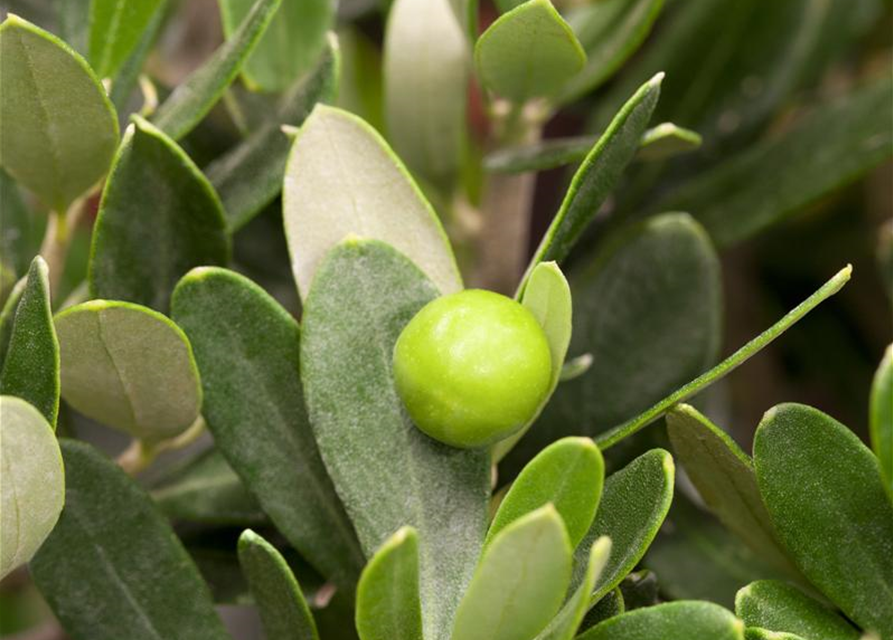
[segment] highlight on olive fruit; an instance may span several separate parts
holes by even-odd
[[[513,299],[486,290],[467,290],[436,299],[420,310],[404,329],[397,341],[394,353],[394,372],[397,389],[412,420],[426,435],[453,446],[463,448],[483,447],[510,436],[532,420],[550,391],[551,355],[547,339],[539,323],[527,309]]]

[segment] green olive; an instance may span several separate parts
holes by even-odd
[[[533,419],[549,391],[551,375],[551,355],[546,336],[534,316],[518,302],[504,296],[484,290],[468,290],[436,299],[420,310],[404,329],[395,345],[394,370],[397,389],[413,421],[427,435],[455,447],[468,448],[484,446],[505,438],[520,429]]]

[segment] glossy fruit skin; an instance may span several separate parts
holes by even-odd
[[[458,448],[483,447],[505,438],[520,429],[533,419],[549,392],[551,375],[551,358],[549,346],[542,328],[530,312],[516,301],[493,292],[481,290],[466,290],[458,293],[438,298],[422,308],[401,333],[394,350],[394,372],[397,389],[414,423],[430,437]]]

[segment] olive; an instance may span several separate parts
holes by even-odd
[[[396,387],[409,415],[418,428],[431,437],[452,446],[463,448],[482,447],[512,435],[532,420],[549,392],[551,375],[551,356],[548,341],[539,323],[527,309],[513,299],[486,290],[467,290],[435,299],[420,310],[401,332],[394,349],[394,370]]]

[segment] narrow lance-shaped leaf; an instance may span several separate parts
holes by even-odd
[[[179,146],[158,129],[137,115],[132,124],[128,127],[104,190],[94,230],[89,271],[90,292],[93,297],[136,302],[163,312],[167,310],[171,292],[178,279],[194,266],[227,263],[230,251],[221,204],[212,186]]]
[[[388,136],[396,151],[412,171],[436,184],[451,180],[459,169],[463,147],[466,123],[466,99],[470,61],[466,32],[450,5],[450,0],[396,0],[391,7],[385,35],[383,71]]]
[[[590,595],[593,591],[597,580],[604,569],[611,551],[611,540],[605,536],[597,539],[591,548],[585,573],[576,590],[568,599],[562,608],[545,629],[537,636],[535,640],[572,640],[580,626],[589,607]]]
[[[189,341],[184,333],[166,317],[147,308],[124,302],[93,300],[68,308],[55,317],[60,349],[62,396],[68,404],[87,417],[149,442],[172,438],[188,428],[198,417],[202,402],[201,385]]]
[[[53,529],[62,510],[65,493],[65,482],[61,452],[52,427],[37,409],[22,399],[5,395],[0,398],[0,477],[0,561],[0,579],[30,560]]]
[[[759,627],[778,632],[793,633],[807,640],[859,640],[861,633],[837,613],[794,587],[776,580],[759,580],[739,590],[735,600],[735,613],[749,627]]]
[[[483,86],[497,95],[519,103],[535,97],[548,97],[558,92],[568,80],[581,70],[586,60],[586,55],[572,30],[548,0],[529,0],[499,17],[480,37],[475,46],[474,57],[479,79]]]
[[[108,169],[118,141],[117,117],[104,89],[83,58],[55,36],[14,15],[10,15],[0,26],[0,139],[0,166],[22,184],[37,194],[46,205],[58,212],[64,212],[72,202],[98,182]]]
[[[336,3],[332,0],[290,0],[282,3],[257,45],[242,66],[242,76],[252,89],[268,92],[278,92],[286,89],[311,66],[325,45],[326,34],[334,20]],[[220,4],[223,26],[227,37],[232,37],[240,23],[252,8],[253,0],[221,0]]]
[[[506,460],[515,466],[561,436],[579,434],[593,437],[633,416],[709,367],[718,357],[722,323],[722,289],[719,259],[705,231],[686,214],[665,214],[626,229],[607,241],[604,248],[569,274],[575,305],[570,353],[591,355],[591,365],[584,375],[559,385],[535,426]]]
[[[605,536],[611,539],[612,547],[610,556],[590,596],[590,604],[594,604],[616,587],[641,559],[659,530],[672,502],[675,471],[673,460],[669,453],[660,449],[654,449],[638,457],[623,469],[609,476],[605,483],[602,498],[595,518],[588,532],[576,551],[574,584],[581,582],[586,566],[588,549],[598,537]]]
[[[214,53],[211,58],[184,80],[158,109],[153,118],[155,125],[173,139],[178,140],[191,131],[212,108],[237,76],[244,62],[266,30],[283,0],[256,0],[250,11],[246,14],[239,27]]]
[[[124,120],[130,115],[127,109],[134,90],[138,84],[140,75],[144,69],[146,61],[152,50],[167,13],[163,7],[154,13],[151,19],[142,32],[136,46],[130,54],[124,61],[112,82],[112,86],[109,94],[112,101],[119,113],[119,121]]]
[[[571,576],[572,548],[561,518],[551,505],[545,505],[510,524],[497,535],[485,550],[474,576],[458,608],[451,640],[514,640],[534,637],[543,630],[559,609],[564,599]]]
[[[142,489],[115,464],[86,443],[62,439],[61,445],[66,473],[65,507],[59,522],[31,564],[31,571],[38,588],[67,633],[76,640],[159,640],[166,637],[184,640],[228,640],[228,636],[214,609],[208,589],[176,535]]]
[[[396,638],[403,640],[423,640],[422,621],[419,594],[419,571],[418,538],[416,531],[411,527],[403,527],[394,533],[375,553],[362,573],[358,587],[356,614],[356,628],[362,640],[390,640]]]
[[[319,640],[316,625],[300,586],[291,569],[277,549],[259,535],[248,529],[239,537],[238,550],[239,562],[259,609],[267,640]]]
[[[485,534],[490,483],[489,456],[487,450],[459,450],[430,439],[411,423],[397,394],[392,373],[392,352],[401,330],[420,309],[439,294],[436,287],[409,260],[381,242],[350,240],[337,246],[322,263],[304,307],[304,321],[301,348],[301,372],[310,418],[322,456],[368,556],[404,524],[418,529],[420,542],[420,592],[427,640],[446,639],[456,604],[470,580]],[[393,464],[395,450],[400,452],[401,464]]]
[[[215,159],[206,169],[206,175],[220,195],[231,231],[236,231],[248,222],[275,198],[282,188],[282,181],[292,140],[281,129],[282,125],[299,126],[310,113],[317,102],[332,102],[340,81],[340,52],[337,38],[330,33],[327,46],[312,72],[297,82],[284,96],[278,109],[275,121],[267,121],[231,150]]]
[[[583,6],[570,12],[568,20],[587,55],[586,66],[563,87],[558,101],[565,103],[594,90],[611,77],[644,41],[663,6],[663,0],[604,0]]]
[[[0,369],[2,369],[2,364],[5,360],[12,334],[16,312],[27,282],[27,277],[23,277],[14,284],[0,312]]]
[[[494,462],[499,462],[522,438],[536,421],[543,409],[547,405],[559,382],[571,338],[573,308],[570,287],[559,267],[555,262],[539,263],[534,269],[521,300],[523,306],[531,312],[544,330],[550,349],[552,370],[549,392],[542,402],[535,416],[519,432],[495,445],[493,451]]]
[[[663,74],[658,74],[642,86],[621,109],[586,157],[574,176],[563,201],[550,226],[536,251],[519,290],[521,294],[533,269],[540,262],[553,260],[560,262],[565,258],[611,192],[628,164],[634,157],[658,100]]]
[[[718,605],[709,602],[687,601],[677,601],[634,610],[606,620],[580,636],[578,640],[638,640],[642,638],[659,638],[663,640],[691,640],[696,637],[713,640],[744,640],[744,625],[731,613]]]
[[[531,171],[541,171],[583,161],[599,140],[600,135],[584,135],[569,137],[547,139],[534,144],[499,149],[484,158],[484,168],[491,172],[516,173]],[[646,130],[642,135],[636,156],[637,160],[660,160],[674,155],[691,151],[700,147],[703,138],[695,132],[666,122]]]
[[[778,536],[804,575],[851,619],[865,629],[874,631],[885,639],[893,636],[893,552],[893,503],[886,492],[878,461],[856,435],[839,422],[815,409],[803,405],[783,404],[768,411],[757,430],[754,442],[754,461],[759,488]]]
[[[92,65],[101,78],[114,77],[118,70],[138,44],[143,32],[152,20],[156,12],[162,11],[166,0],[141,0],[137,2],[130,0],[91,0],[89,9],[90,17],[89,58]],[[79,4],[70,0],[65,4]]]
[[[893,111],[893,81],[886,77],[817,109],[788,130],[771,137],[715,166],[672,191],[655,206],[660,209],[672,208],[690,211],[702,222],[719,245],[727,246],[751,237],[822,197],[852,182],[872,168],[893,156],[893,122],[884,115]]]
[[[386,242],[415,262],[445,295],[462,289],[461,278],[447,238],[436,214],[400,161],[394,155],[380,135],[361,119],[340,109],[319,105],[305,122],[294,141],[286,170],[283,197],[283,216],[294,275],[302,300],[306,300],[315,273],[323,257],[336,244],[351,234]]]
[[[307,417],[299,371],[301,334],[296,321],[273,299],[253,282],[231,271],[217,268],[199,268],[186,275],[176,287],[173,303],[173,316],[193,342],[205,392],[204,415],[217,447],[287,540],[323,575],[344,590],[351,591],[365,561],[356,536],[325,469]]]
[[[773,341],[804,316],[826,299],[840,290],[848,281],[852,272],[852,266],[847,266],[839,272],[802,303],[793,309],[771,327],[739,349],[710,370],[699,376],[636,417],[596,437],[596,443],[603,450],[630,436],[662,416],[675,405],[689,398],[732,371]]]
[[[881,468],[886,478],[888,487],[893,495],[893,345],[889,345],[886,351],[873,380],[870,401],[870,432],[872,447],[880,463]]]
[[[503,529],[517,519],[547,504],[552,504],[564,521],[572,547],[576,547],[590,528],[600,500],[604,476],[604,464],[600,451],[589,438],[565,438],[554,443],[545,449],[524,468],[501,503],[488,531],[487,544]]]
[[[667,429],[677,460],[681,463],[706,504],[719,519],[762,557],[794,577],[800,577],[798,572],[790,563],[776,539],[770,518],[761,500],[751,460],[728,435],[691,406],[682,404],[667,414]]]
[[[59,405],[60,383],[59,345],[53,324],[47,265],[39,255],[32,262],[24,288],[16,308],[8,344],[4,351],[0,376],[0,393],[22,398],[39,410],[54,429]]]

